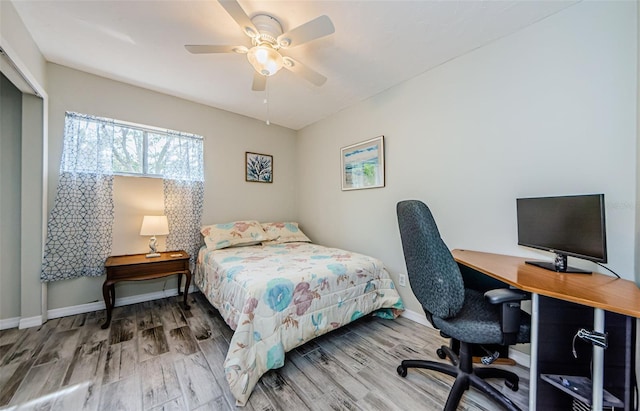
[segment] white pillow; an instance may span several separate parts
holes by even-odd
[[[251,220],[247,221],[238,221],[227,223],[202,226],[201,233],[204,237],[205,243],[208,249],[214,250],[233,246],[257,244],[268,239],[267,235],[258,221]]]
[[[262,227],[268,236],[267,240],[262,242],[263,245],[287,243],[288,242],[311,242],[311,240],[301,231],[296,222],[273,222],[271,223],[262,223]]]

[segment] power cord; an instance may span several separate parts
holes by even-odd
[[[604,268],[612,273],[619,279],[621,278],[618,274],[609,268],[597,262],[595,262],[597,265],[603,268]]]

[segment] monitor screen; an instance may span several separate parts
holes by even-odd
[[[587,195],[531,198],[523,198],[517,199],[518,244],[553,252],[559,255],[576,257],[598,262],[607,263],[604,199],[604,194]]]

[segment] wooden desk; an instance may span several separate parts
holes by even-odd
[[[190,309],[187,300],[188,289],[190,285],[191,277],[191,273],[189,269],[189,254],[184,251],[172,251],[170,252],[162,252],[160,257],[151,257],[147,258],[145,254],[139,254],[116,256],[108,257],[105,263],[106,273],[106,278],[103,284],[103,295],[107,312],[107,319],[102,326],[103,330],[109,327],[115,302],[115,283],[122,281],[138,281],[159,278],[178,274],[178,294],[181,295],[180,288],[182,275],[186,274],[186,282],[184,292],[184,305],[186,310]]]
[[[640,291],[634,282],[598,273],[589,274],[564,274],[543,269],[525,263],[525,258],[457,249],[451,252],[457,262],[467,266],[522,290],[538,294],[634,317],[640,318]]]
[[[525,258],[457,249],[451,252],[457,262],[519,289],[532,293],[532,337],[531,346],[532,350],[529,409],[536,410],[537,367],[539,308],[538,295],[575,303],[594,308],[594,331],[604,332],[604,310],[640,319],[640,290],[634,282],[597,273],[589,275],[581,274],[562,274],[525,264]],[[598,410],[602,409],[604,348],[593,346],[593,389],[592,408]]]

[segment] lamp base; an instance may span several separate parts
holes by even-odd
[[[147,259],[148,258],[159,257],[161,256],[161,254],[157,252],[157,240],[154,234],[150,239],[149,241],[150,253],[146,254]]]

